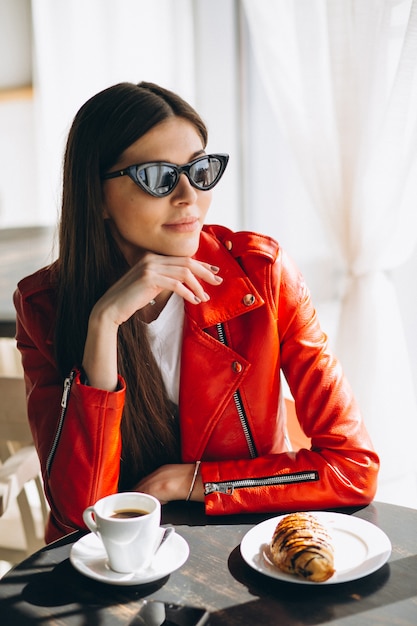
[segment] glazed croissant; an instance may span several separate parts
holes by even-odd
[[[281,519],[276,527],[269,547],[271,559],[278,568],[287,573],[293,574],[313,582],[323,582],[329,579],[334,573],[334,550],[331,537],[326,529],[313,514],[300,512],[288,515]]]

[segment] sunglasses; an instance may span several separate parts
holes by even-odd
[[[180,179],[180,175],[184,173],[193,187],[203,191],[212,189],[219,181],[225,171],[229,158],[229,154],[213,154],[202,156],[182,166],[159,161],[129,166],[122,170],[105,174],[102,178],[105,180],[127,175],[143,190],[153,196],[160,198],[169,195],[176,187]]]

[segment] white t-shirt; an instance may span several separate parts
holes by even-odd
[[[184,300],[178,295],[173,293],[164,308],[159,315],[158,318],[147,325],[149,341],[155,359],[161,371],[168,395],[169,399],[177,405],[179,400],[180,360],[181,354],[182,334],[184,318]]]

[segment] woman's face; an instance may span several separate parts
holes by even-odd
[[[127,175],[103,181],[104,218],[109,220],[113,235],[129,264],[132,265],[139,260],[146,250],[160,254],[172,256],[193,256],[198,249],[200,233],[211,201],[211,191],[201,191],[192,187],[186,175],[182,174],[177,185],[171,194],[162,198],[153,197],[140,188]],[[201,137],[193,125],[183,118],[172,117],[157,125],[124,151],[119,160],[110,170],[120,170],[134,164],[139,164],[154,161],[164,161],[179,165],[183,165],[205,153]]]

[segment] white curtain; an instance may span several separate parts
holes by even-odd
[[[368,428],[382,461],[378,499],[404,503],[404,493],[409,494],[410,505],[417,506],[417,456],[414,451],[417,438],[417,407],[397,296],[390,278],[390,271],[401,266],[412,255],[417,239],[417,1],[412,0],[242,0],[251,42],[259,71],[269,94],[277,122],[293,153],[310,200],[334,244],[345,273],[345,284],[336,344],[336,350],[360,403]]]
[[[146,1],[142,0],[124,0],[120,2],[109,0],[32,0],[34,43],[34,61],[39,179],[41,183],[40,202],[46,223],[55,221],[59,204],[61,162],[67,134],[76,111],[93,94],[117,82],[151,80],[181,91],[186,98],[193,99],[193,56],[188,53],[193,41],[191,0],[175,0],[176,9],[169,0]]]

